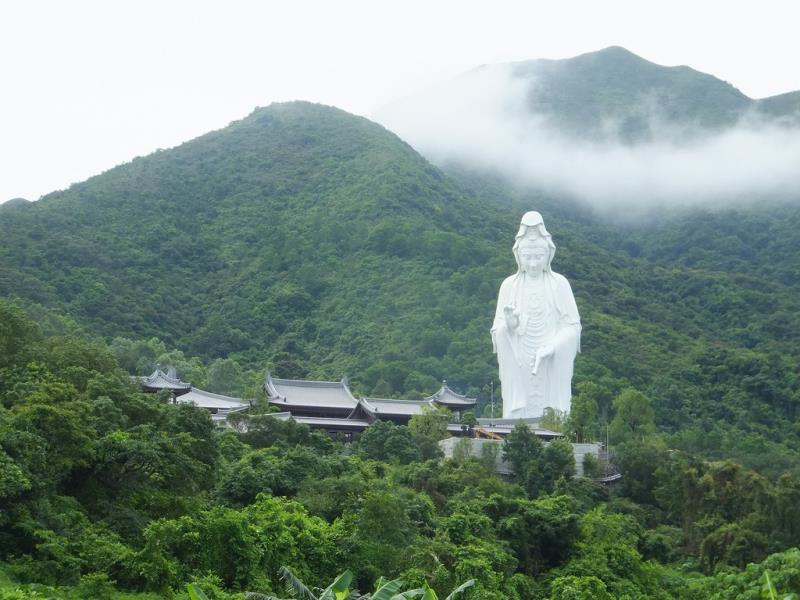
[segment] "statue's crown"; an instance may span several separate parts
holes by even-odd
[[[523,238],[519,242],[519,247],[532,247],[536,246],[548,248],[549,246],[547,241],[544,237],[540,235],[538,231],[534,230],[529,230]]]

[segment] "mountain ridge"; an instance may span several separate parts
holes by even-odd
[[[537,134],[556,133],[580,140],[597,141],[621,141],[631,145],[660,140],[667,134],[691,140],[704,133],[724,131],[755,117],[777,126],[795,126],[800,124],[800,92],[790,92],[760,99],[750,98],[730,83],[686,65],[666,66],[649,61],[620,46],[611,46],[600,50],[560,59],[535,59],[483,65],[460,74],[450,81],[420,94],[385,106],[376,113],[377,118],[402,134],[414,128],[405,121],[426,113],[426,104],[441,103],[469,110],[470,96],[486,94],[489,99],[476,104],[481,110],[488,101],[491,109],[498,113],[509,113],[511,121],[523,132],[530,127],[546,129]]]

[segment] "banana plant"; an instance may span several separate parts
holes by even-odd
[[[283,600],[407,600],[415,598],[422,600],[439,600],[435,592],[425,581],[422,588],[400,591],[403,584],[401,579],[389,580],[381,576],[376,583],[374,592],[361,595],[358,591],[349,589],[353,579],[353,573],[347,570],[342,573],[326,588],[317,595],[307,586],[287,567],[281,567],[279,573],[288,591],[294,597]],[[189,595],[191,600],[210,600],[199,587],[193,584],[188,586]],[[247,592],[245,596],[246,600],[282,600],[276,596],[255,592]],[[474,584],[474,580],[468,580],[450,593],[444,600],[455,600],[456,596]]]
[[[405,592],[401,597],[408,598],[420,598],[420,600],[438,600],[438,597],[434,590],[425,581],[423,587]],[[474,580],[470,579],[459,586],[450,593],[444,600],[453,600],[466,589],[474,585]]]
[[[361,596],[358,591],[349,589],[353,579],[352,571],[347,570],[342,573],[326,588],[317,595],[307,586],[287,567],[281,567],[279,571],[281,577],[289,592],[293,594],[293,598],[284,600],[402,600],[412,597],[399,593],[402,583],[401,579],[389,580],[382,577],[376,582],[375,591]],[[282,600],[274,596],[249,591],[245,596],[246,600]]]
[[[200,587],[194,584],[188,584],[187,589],[190,600],[210,600]]]
[[[762,599],[763,598],[770,600],[798,600],[797,594],[793,593],[785,595],[779,595],[774,585],[771,580],[769,571],[765,570],[764,574],[765,580],[761,590]]]

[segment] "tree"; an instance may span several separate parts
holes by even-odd
[[[632,439],[619,445],[614,460],[622,476],[620,483],[622,493],[635,502],[645,504],[656,504],[655,492],[659,483],[658,473],[660,467],[666,464],[669,459],[668,450],[664,442],[659,438],[655,436],[645,440]]]
[[[546,407],[539,421],[539,426],[545,429],[559,433],[564,431],[567,423],[567,415],[562,411],[550,407]]]
[[[570,576],[559,577],[554,580],[551,587],[552,592],[550,596],[551,600],[613,600],[602,580],[594,576],[582,576],[568,575]]]
[[[642,393],[634,389],[629,388],[622,391],[613,402],[615,414],[610,425],[609,433],[613,442],[618,443],[630,441],[641,441],[656,432],[654,411],[650,399]]]
[[[439,441],[449,437],[447,427],[452,417],[452,413],[447,409],[442,407],[434,408],[425,407],[422,413],[411,417],[408,428],[419,449],[422,460],[427,460],[442,457],[442,452],[438,444]]]
[[[587,442],[592,440],[596,429],[597,424],[598,404],[593,394],[584,386],[577,396],[572,397],[571,409],[567,420],[566,429],[573,437],[576,442],[580,443]]]
[[[242,370],[239,364],[231,358],[226,358],[222,359],[217,359],[208,367],[207,384],[209,391],[224,394],[237,396],[241,394],[244,383]]]
[[[27,318],[19,303],[12,303],[5,300],[0,300],[0,368],[4,367],[17,361],[19,355],[28,350],[29,346],[40,339],[40,334],[38,326]]]
[[[388,420],[379,420],[369,426],[360,436],[358,440],[358,452],[369,459],[406,464],[418,459],[420,454],[409,427],[398,425]]]
[[[526,490],[530,497],[534,498],[539,494],[543,481],[543,475],[541,467],[541,458],[544,451],[544,446],[541,440],[522,422],[518,422],[510,433],[506,437],[503,444],[503,459],[510,463],[514,472],[514,480]]]
[[[550,492],[559,478],[572,478],[575,474],[575,460],[572,446],[565,438],[558,438],[553,440],[546,445],[542,454],[542,470],[544,487]]]

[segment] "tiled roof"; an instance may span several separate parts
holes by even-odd
[[[445,381],[443,383],[442,388],[433,395],[425,399],[444,405],[451,406],[470,407],[475,406],[477,401],[473,398],[469,398],[464,395],[458,394],[448,387]]]
[[[265,382],[265,387],[271,403],[287,408],[294,406],[301,406],[331,408],[353,409],[357,406],[358,402],[349,390],[346,379],[336,382],[332,382],[297,380],[290,380],[274,378],[268,373]]]
[[[378,416],[385,415],[411,416],[421,414],[426,406],[433,408],[433,402],[425,400],[416,401],[412,400],[377,399],[375,398],[363,398],[360,403],[368,413]]]
[[[346,418],[317,417],[293,415],[289,411],[267,415],[283,421],[294,419],[297,423],[302,423],[314,427],[336,427],[358,429],[364,429],[370,424],[367,420]]]
[[[251,405],[247,401],[237,398],[230,397],[193,388],[191,391],[177,398],[177,403],[190,403],[202,408],[232,411],[248,408]]]
[[[169,373],[164,373],[161,369],[157,368],[150,376],[142,377],[141,382],[144,387],[155,389],[186,390],[191,389],[191,384],[180,380],[175,374],[174,369],[170,369]]]

